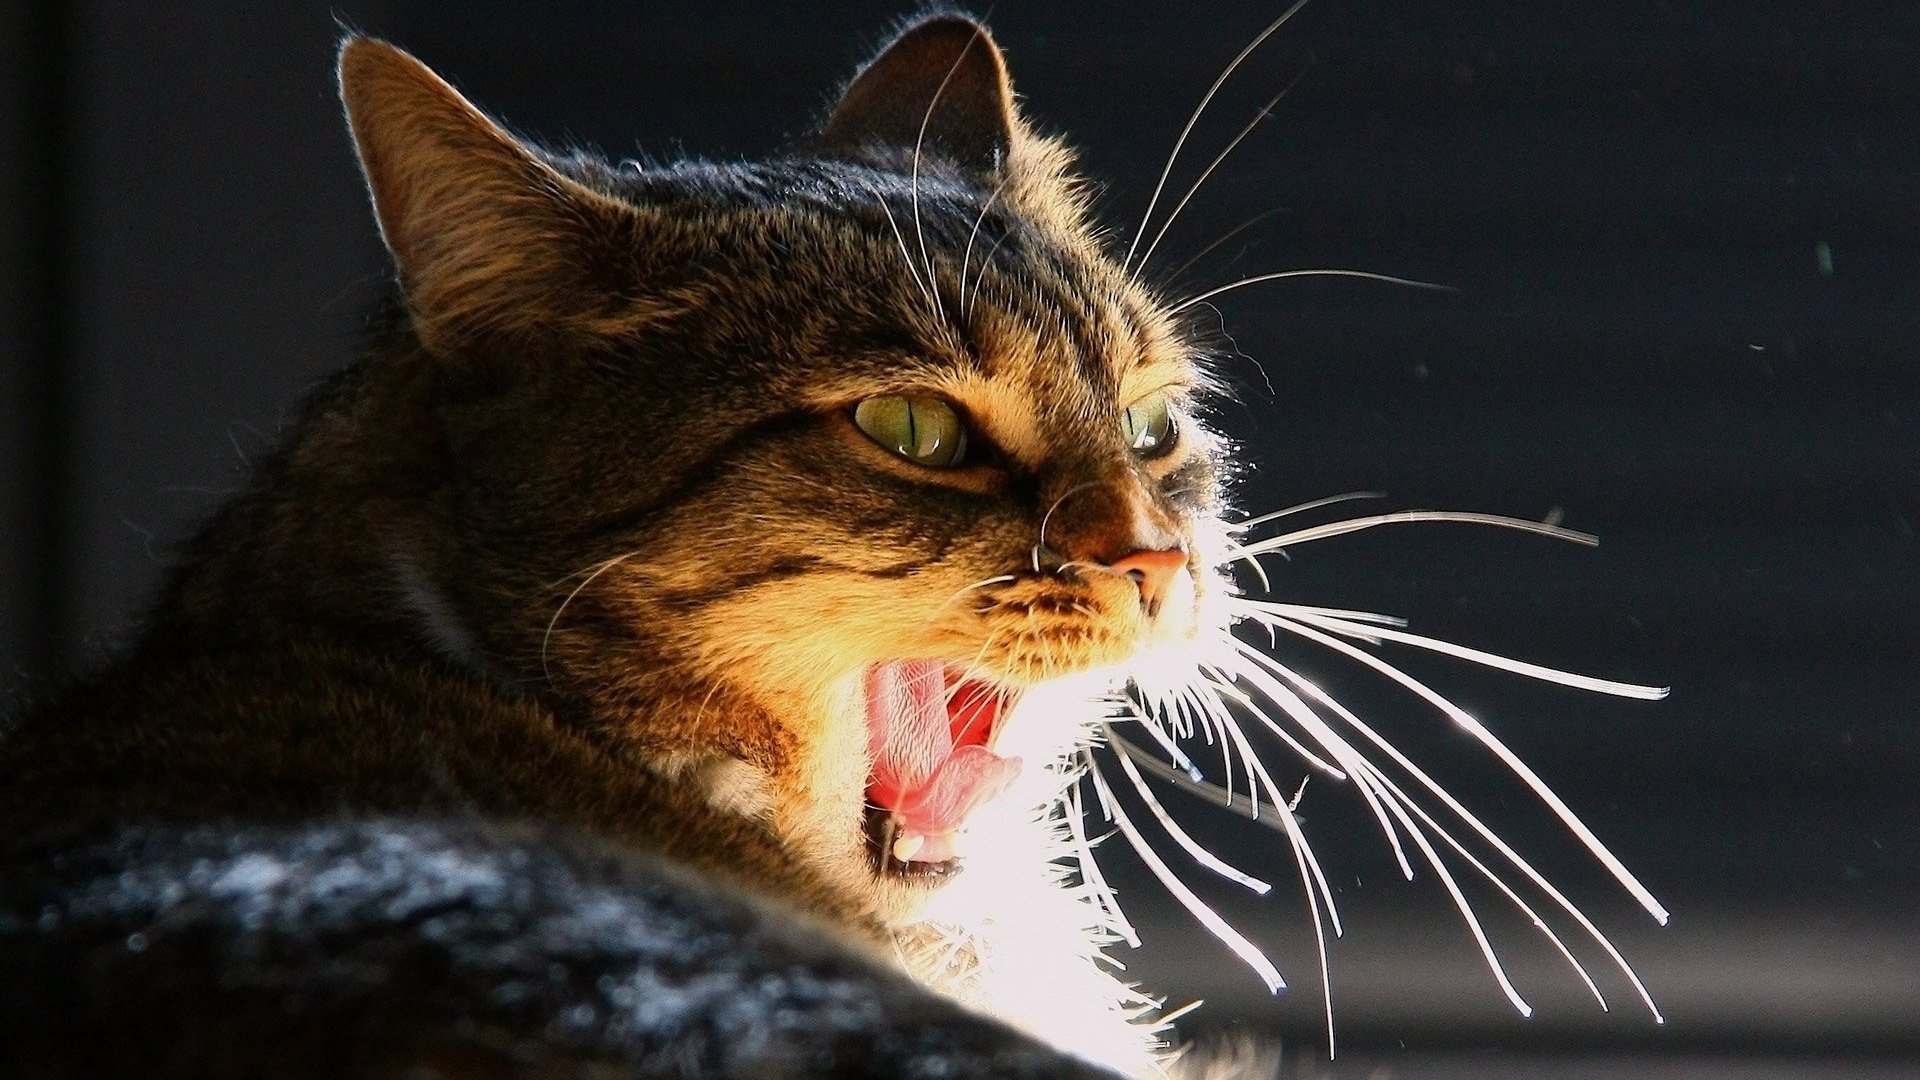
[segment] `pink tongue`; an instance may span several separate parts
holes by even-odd
[[[870,801],[893,814],[898,827],[911,835],[938,836],[957,828],[977,805],[1000,793],[1016,778],[1022,764],[1018,758],[1002,758],[982,745],[987,732],[970,730],[960,733],[965,745],[956,746],[943,663],[931,661],[908,661],[874,666],[867,675],[867,711],[874,768],[867,795]],[[977,728],[971,717],[983,711],[974,705],[964,727]],[[955,698],[966,698],[969,688],[963,686]],[[990,725],[994,714],[987,710],[985,722]]]

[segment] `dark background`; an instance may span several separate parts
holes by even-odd
[[[1920,1066],[1920,585],[1920,4],[1317,0],[1223,91],[1175,173],[1174,196],[1270,94],[1304,72],[1296,89],[1195,200],[1154,261],[1167,271],[1249,217],[1272,211],[1183,276],[1192,288],[1279,267],[1356,267],[1455,285],[1451,296],[1335,280],[1257,286],[1219,299],[1238,393],[1222,417],[1254,463],[1241,503],[1258,510],[1354,489],[1388,492],[1388,504],[1548,515],[1605,537],[1597,551],[1455,526],[1405,526],[1302,547],[1270,568],[1285,598],[1402,613],[1425,633],[1594,674],[1673,686],[1664,703],[1616,702],[1398,651],[1393,655],[1492,724],[1674,909],[1672,925],[1655,928],[1511,780],[1420,704],[1299,645],[1288,654],[1342,691],[1582,898],[1655,990],[1669,1021],[1655,1028],[1615,974],[1599,972],[1615,1011],[1600,1014],[1524,923],[1475,893],[1537,1016],[1512,1015],[1430,874],[1403,884],[1350,790],[1316,780],[1300,810],[1338,886],[1349,931],[1332,956],[1343,1075],[1533,1075],[1552,1052],[1595,1074],[1895,1076]],[[356,326],[386,272],[330,85],[335,15],[408,46],[521,131],[626,152],[758,155],[802,131],[903,4],[475,4],[438,0],[324,3],[35,1],[0,8],[0,576],[0,659],[13,681],[98,662],[153,585],[166,551],[272,441],[290,401],[351,354]],[[1278,2],[1187,6],[1002,0],[990,14],[1032,116],[1082,146],[1108,222],[1129,237],[1184,116],[1225,62],[1281,9]],[[1286,852],[1263,831],[1205,830],[1280,885],[1257,904],[1210,889],[1273,954],[1295,987],[1274,999],[1135,872],[1116,871],[1149,947],[1119,951],[1134,975],[1177,999],[1208,998],[1195,1021],[1246,1021],[1314,1061],[1319,1011],[1308,925]]]

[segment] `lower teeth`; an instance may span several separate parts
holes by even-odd
[[[901,862],[908,862],[923,849],[927,838],[922,834],[902,834],[894,840],[892,847],[892,853],[895,859]]]

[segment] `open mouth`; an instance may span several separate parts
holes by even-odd
[[[867,782],[865,827],[870,854],[876,873],[911,880],[940,881],[959,870],[956,836],[975,807],[1004,791],[1020,772],[1021,759],[1001,757],[989,748],[1001,718],[1013,704],[1014,690],[964,677],[962,670],[939,661],[902,661],[874,665],[866,674],[866,705],[872,771]]]

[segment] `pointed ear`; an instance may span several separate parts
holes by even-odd
[[[959,14],[934,14],[910,25],[854,76],[812,147],[826,155],[864,156],[913,154],[914,150],[946,157],[978,171],[993,171],[1003,167],[1021,129],[1014,111],[1012,92],[1003,56],[984,26]]]
[[[586,280],[586,268],[607,263],[592,252],[605,249],[631,220],[632,211],[564,176],[501,129],[422,63],[395,47],[364,37],[345,41],[338,62],[341,94],[383,238],[395,261],[407,303],[423,341],[430,346],[452,346],[475,335],[494,333],[516,336],[562,329],[588,329],[596,316],[608,317],[609,291]]]

